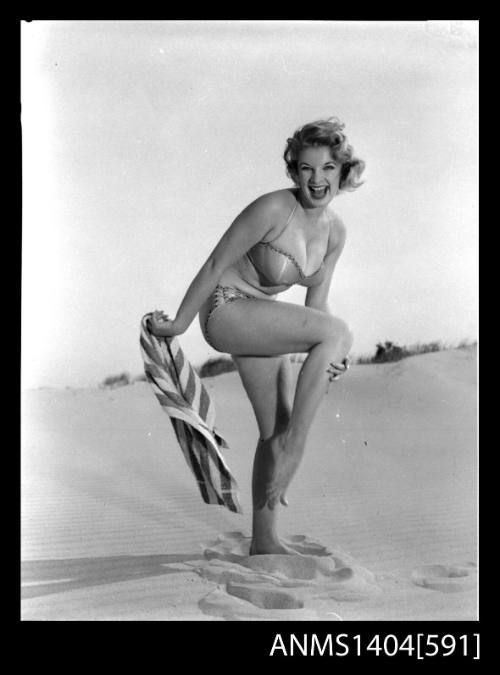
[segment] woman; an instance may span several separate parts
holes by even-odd
[[[288,174],[295,184],[294,188],[277,190],[259,197],[242,211],[224,234],[192,282],[173,321],[161,312],[154,312],[150,331],[159,336],[172,336],[184,333],[197,314],[206,340],[215,349],[232,355],[256,416],[260,434],[255,456],[252,481],[253,519],[251,554],[292,553],[277,535],[277,503],[287,504],[285,492],[300,463],[313,419],[330,380],[335,378],[348,367],[347,355],[352,345],[352,336],[345,322],[330,313],[327,302],[332,276],[345,242],[345,226],[329,206],[339,192],[357,188],[365,163],[354,157],[343,131],[344,125],[335,118],[305,124],[288,140],[284,156]],[[276,300],[276,296],[294,284],[307,287],[305,306]],[[298,378],[292,403],[289,353],[307,353]]]

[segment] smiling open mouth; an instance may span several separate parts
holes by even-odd
[[[319,186],[317,187],[309,186],[309,189],[311,193],[314,198],[320,199],[325,197],[328,191],[328,186]]]

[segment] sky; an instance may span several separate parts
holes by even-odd
[[[388,340],[405,345],[437,339],[449,344],[477,337],[478,244],[478,21],[349,22],[289,21],[190,21],[34,21],[21,23],[21,113],[23,150],[22,387],[94,387],[111,375],[143,372],[138,341],[141,316],[156,308],[174,316],[192,279],[238,213],[259,195],[291,186],[282,157],[287,138],[304,123],[334,115],[341,119],[356,155],[366,161],[363,187],[336,197],[331,205],[347,226],[347,243],[334,274],[329,299],[332,312],[346,320],[354,333],[353,355],[372,354],[377,342]],[[179,339],[193,365],[219,354],[205,343],[197,319]],[[296,285],[278,297],[289,302],[304,303],[305,289]]]

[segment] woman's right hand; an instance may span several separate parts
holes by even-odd
[[[180,327],[176,320],[171,320],[163,311],[155,310],[150,317],[149,321],[151,333],[159,337],[173,337],[182,334],[185,329]]]
[[[347,356],[341,363],[330,363],[328,368],[326,372],[329,373],[329,382],[333,381],[339,378],[340,375],[348,370],[350,366],[350,360]]]

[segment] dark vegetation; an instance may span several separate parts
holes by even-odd
[[[426,343],[418,343],[408,346],[401,346],[391,341],[380,342],[376,346],[375,353],[368,356],[361,356],[353,359],[354,363],[362,365],[367,364],[377,364],[397,361],[415,355],[452,349],[469,349],[477,346],[477,341],[464,340],[455,345],[446,345],[440,341],[434,341]],[[215,357],[207,360],[200,366],[194,368],[201,378],[212,377],[225,373],[236,371],[236,367],[231,357]],[[146,375],[142,373],[133,378],[126,372],[116,375],[108,376],[98,387],[110,389],[128,385],[138,382],[146,381]],[[306,356],[301,354],[292,354],[291,358],[292,362],[302,362]]]
[[[359,357],[354,361],[358,364],[375,364],[398,361],[405,358],[416,355],[453,349],[464,349],[476,346],[477,342],[464,340],[457,345],[446,345],[439,341],[434,341],[426,343],[418,343],[408,346],[400,346],[393,342],[389,341],[382,343],[377,343],[375,353],[370,356],[363,356]]]

